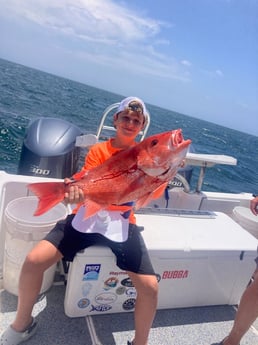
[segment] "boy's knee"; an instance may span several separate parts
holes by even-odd
[[[154,298],[157,298],[158,294],[158,283],[156,277],[153,277],[153,279],[148,279],[148,280],[144,286],[143,293]]]
[[[35,267],[36,265],[36,263],[30,255],[27,255],[23,263],[22,268],[23,271],[28,270],[34,269],[32,268]]]
[[[24,261],[22,268],[23,271],[30,271],[30,272],[35,270],[39,270],[40,266],[41,266],[36,257],[33,253],[28,253]]]
[[[151,288],[152,292],[155,296],[156,298],[158,294],[158,283],[156,279],[155,280],[155,281],[152,286]]]

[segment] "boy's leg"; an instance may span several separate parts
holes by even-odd
[[[48,241],[42,240],[37,244],[27,256],[23,265],[22,268],[19,281],[19,292],[17,312],[15,320],[12,325],[13,329],[19,332],[23,331],[30,325],[32,321],[32,317],[31,315],[33,307],[36,301],[41,288],[43,277],[44,271],[52,265],[59,261],[62,257],[62,255],[56,247]]]
[[[139,274],[131,272],[127,272],[133,283],[137,291],[137,296],[134,315],[135,319],[135,336],[133,342],[134,345],[148,345],[148,340],[149,332],[151,328],[153,320],[155,316],[157,304],[158,286],[157,279],[155,275],[147,275]]]
[[[117,266],[121,269],[127,272],[137,292],[137,295],[135,309],[135,337],[132,345],[147,345],[149,332],[155,315],[157,305],[158,287],[157,277],[153,268],[149,254],[141,234],[140,228],[133,224],[129,224],[129,232],[127,241],[120,243],[109,241],[105,242],[113,251],[117,258]]]

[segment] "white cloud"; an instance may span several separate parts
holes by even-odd
[[[181,63],[181,64],[189,67],[193,65],[192,64],[190,61],[186,60],[182,60]]]
[[[97,40],[105,38],[106,41],[111,40],[118,40],[123,42],[132,41],[140,41],[159,33],[162,23],[153,19],[144,17],[134,13],[133,11],[110,0],[79,0],[75,1],[69,0],[29,0],[25,1],[15,0],[10,0],[2,5],[11,13],[15,16],[22,17],[49,29],[54,29],[64,33],[69,33],[84,39]]]
[[[165,47],[170,45],[169,40],[162,38],[162,30],[173,25],[146,16],[139,10],[135,11],[112,0],[28,0],[24,1],[16,0],[10,0],[6,1],[0,0],[2,15],[11,16],[18,22],[21,18],[44,28],[44,32],[50,33],[48,37],[55,36],[62,37],[62,43],[52,43],[67,50],[68,55],[71,50],[75,56],[111,66],[117,65],[127,69],[139,70],[139,72],[169,79],[176,79],[182,81],[188,81],[189,77],[184,68],[189,67],[191,63],[186,60],[180,63],[172,56],[162,53],[162,48],[156,49],[156,45]]]
[[[211,78],[222,78],[224,77],[224,73],[219,69],[215,69],[217,70],[202,70],[203,73],[207,76]]]
[[[218,68],[215,72],[217,76],[221,77],[225,77],[224,76],[223,72],[219,69]]]

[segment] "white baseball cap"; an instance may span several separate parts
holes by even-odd
[[[121,112],[128,109],[141,113],[145,117],[143,118],[148,119],[148,112],[144,103],[140,98],[131,96],[126,98],[121,101],[116,112],[117,113]]]

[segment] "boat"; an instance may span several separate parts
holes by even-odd
[[[216,344],[226,336],[231,328],[240,298],[251,277],[255,267],[254,260],[257,254],[258,221],[250,215],[249,204],[253,196],[249,193],[206,192],[202,189],[206,170],[218,165],[237,165],[237,160],[233,157],[225,155],[201,154],[190,151],[186,155],[186,166],[169,184],[165,194],[137,212],[137,222],[145,229],[142,233],[150,253],[160,286],[158,310],[150,334],[149,345],[171,345]],[[38,331],[29,341],[29,345],[62,344],[121,345],[133,337],[134,329],[132,312],[134,307],[135,291],[126,274],[116,267],[109,248],[92,247],[78,254],[73,263],[60,262],[46,275],[45,284],[33,311],[40,324]],[[31,244],[30,226],[35,226],[34,222],[24,224],[23,217],[31,219],[32,207],[30,203],[35,202],[35,198],[26,187],[28,183],[63,180],[54,174],[67,174],[67,164],[78,164],[81,149],[85,150],[98,141],[107,139],[115,130],[112,126],[109,116],[119,104],[115,103],[105,109],[96,134],[90,133],[83,134],[80,129],[68,124],[69,130],[63,130],[62,125],[66,127],[68,123],[55,119],[39,119],[31,124],[26,135],[27,145],[23,146],[17,174],[10,174],[0,170],[0,299],[1,303],[0,335],[12,321],[16,312],[17,299],[18,271],[21,266],[21,243],[28,249]],[[55,151],[51,157],[46,157],[46,145],[39,144],[42,157],[39,161],[32,152],[40,135],[39,131],[48,129],[48,139],[55,136],[55,123],[59,138],[52,138],[57,142],[65,142],[67,133],[71,140],[66,146],[66,150],[59,149],[60,156]],[[256,321],[244,337],[242,345],[253,345],[258,343],[258,321]],[[190,187],[192,169],[199,169],[199,177],[195,188]],[[59,217],[71,212],[73,205],[61,205]],[[9,209],[15,206],[21,219],[13,219]],[[27,236],[17,239],[15,234],[22,227]],[[147,133],[150,123],[149,118],[147,125],[138,140],[143,140]],[[16,259],[10,258],[9,246],[10,242]],[[42,221],[38,221],[37,227],[43,227]],[[103,275],[99,274],[102,265]],[[23,208],[27,203],[27,210]],[[30,132],[32,137],[28,138]]]

